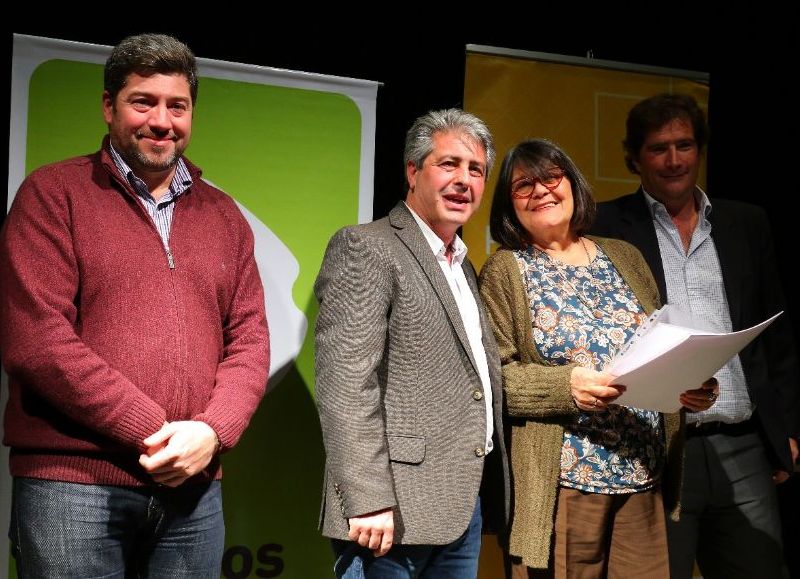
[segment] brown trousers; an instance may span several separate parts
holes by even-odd
[[[661,494],[658,488],[645,492],[620,495],[608,495],[582,492],[574,489],[559,488],[557,503],[553,553],[550,570],[534,570],[519,564],[512,565],[512,579],[541,579],[549,576],[558,579],[620,578],[669,579],[669,569],[665,519]]]

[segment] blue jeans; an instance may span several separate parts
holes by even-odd
[[[13,481],[11,521],[9,535],[20,579],[49,577],[86,579],[91,578],[160,577],[174,579],[184,577],[219,577],[224,546],[224,529],[220,481],[171,489],[166,487],[142,488],[79,484],[28,478],[15,477]]]
[[[360,546],[353,541],[333,540],[332,544],[336,558],[334,569],[337,579],[473,579],[477,577],[478,561],[480,551],[482,520],[480,499],[478,499],[472,518],[465,532],[453,543],[439,546],[423,545],[394,545],[384,557],[374,557],[369,549]]]

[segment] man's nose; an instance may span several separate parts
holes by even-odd
[[[149,126],[155,130],[167,130],[171,129],[171,121],[168,109],[166,105],[157,105],[151,109],[151,113],[148,119]]]
[[[667,162],[669,166],[675,166],[680,163],[679,154],[676,146],[669,146],[667,154]]]
[[[468,188],[471,177],[469,167],[465,166],[459,166],[455,172],[454,180],[455,184]]]

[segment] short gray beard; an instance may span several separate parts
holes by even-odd
[[[177,165],[179,159],[183,151],[176,148],[172,155],[161,161],[157,162],[147,157],[141,150],[134,146],[130,150],[120,151],[120,154],[124,157],[127,164],[133,169],[143,170],[149,172],[156,172],[165,171]]]

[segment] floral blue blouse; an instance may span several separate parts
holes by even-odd
[[[598,246],[596,258],[587,266],[572,266],[559,262],[532,246],[515,252],[530,304],[535,346],[543,359],[556,366],[574,362],[585,367],[600,370],[615,356],[646,316],[635,295],[608,258]],[[573,423],[566,425],[561,454],[560,485],[593,493],[620,494],[644,491],[654,486],[658,481],[664,461],[665,447],[661,416],[656,412],[611,404],[606,411],[581,413]]]

